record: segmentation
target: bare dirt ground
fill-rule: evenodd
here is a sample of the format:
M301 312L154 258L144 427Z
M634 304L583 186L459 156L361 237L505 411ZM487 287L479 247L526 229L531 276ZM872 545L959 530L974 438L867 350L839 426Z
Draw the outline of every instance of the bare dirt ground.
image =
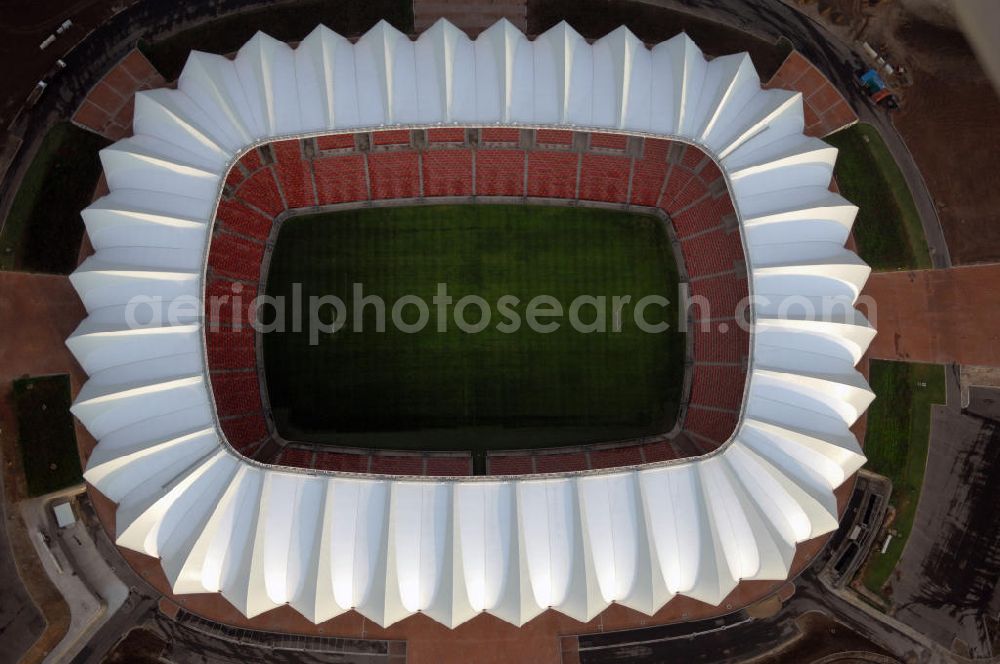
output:
M63 342L83 316L83 306L66 277L34 274L0 273L0 327L3 336L0 345L0 410L3 480L9 518L6 523L10 545L20 572L20 579L13 577L13 568L2 581L14 589L22 582L36 605L40 607L48 621L48 627L22 661L40 661L45 652L61 639L69 623L68 607L45 573L29 539L30 535L19 517L11 513L11 506L26 496L25 478L21 471L16 422L12 406L11 385L13 379L25 374L70 373L75 394L85 376ZM14 623L13 628L28 631L32 641L42 630L30 629L30 625ZM85 442L90 438L79 424L77 430L78 439Z
M166 641L159 635L148 629L139 628L133 630L121 641L117 644L104 661L108 664L157 664L162 661L161 657L167 645Z
M875 304L865 310L879 332L869 349L872 358L916 362L969 364L975 366L1000 366L1000 308L995 307L1000 298L1000 264L970 266L939 270L876 273L871 276L863 292Z
M1000 132L995 124L1000 112L1000 100L960 32L915 19L906 19L897 27L890 44L897 40L906 56L914 82L912 90L907 93L905 106L895 122L911 149L935 198L953 260L957 264L1000 260L1000 224L996 224L996 211L1000 206L1000 191L992 177L982 177L986 173L995 173L1000 165Z
M884 0L872 7L855 0L798 0L791 2L846 41L867 41L894 66L904 66L906 85L899 88L903 108L892 118L921 170L936 205L954 265L1000 260L1000 224L996 224L996 210L1000 208L1000 190L990 175L1000 169L1000 133L995 124L1000 112L1000 98L968 44L939 0Z
M885 658L879 661L894 661L885 649L826 614L816 611L810 611L795 620L800 633L799 637L779 650L756 660L762 664L799 664L803 662L839 662L848 663L864 661L860 654L870 654ZM827 659L841 654L841 658Z

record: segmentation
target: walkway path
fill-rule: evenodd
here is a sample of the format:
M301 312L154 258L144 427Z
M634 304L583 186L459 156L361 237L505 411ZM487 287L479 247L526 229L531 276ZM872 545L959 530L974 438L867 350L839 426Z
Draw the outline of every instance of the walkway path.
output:
M71 619L69 631L48 656L48 661L66 661L81 649L101 626L122 604L128 595L128 589L117 577L92 540L84 522L80 520L65 528L58 528L52 515L52 506L67 500L74 501L84 494L84 486L78 485L46 496L22 501L19 506L33 543L49 577L63 595L70 607Z
M0 498L3 503L0 507L0 573L0 643L5 657L10 657L12 661L19 661L45 629L45 620L26 590L19 575L8 539L7 525L8 519L17 519L16 513L8 508L6 501ZM0 492L2 488L2 475L0 475Z
M864 291L876 304L873 323L879 332L869 349L871 358L921 362L1000 366L1000 268L1000 263L947 269L872 274Z

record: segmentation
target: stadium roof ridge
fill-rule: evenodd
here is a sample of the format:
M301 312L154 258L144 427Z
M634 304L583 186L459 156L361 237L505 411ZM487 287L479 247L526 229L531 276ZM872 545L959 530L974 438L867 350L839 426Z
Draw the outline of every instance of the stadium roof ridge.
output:
M353 609L383 627L419 611L451 627L485 611L518 626L550 608L586 622L615 601L650 615L677 594L717 605L744 579L785 579L798 544L837 528L835 489L865 462L850 428L874 397L855 367L876 332L853 308L822 321L807 320L792 306L836 295L854 303L870 271L845 245L857 209L828 189L837 151L804 135L800 95L763 89L746 53L707 60L691 39L682 34L648 49L623 26L590 45L564 22L532 41L502 20L473 40L443 19L414 41L382 21L354 44L321 25L294 49L259 32L231 59L193 51L176 88L137 93L133 135L101 151L110 194L82 212L97 251L71 277L89 316L66 342L89 375L72 410L99 442L84 474L88 482L117 503L116 542L159 559L176 593L220 593L248 617L288 604L316 623ZM129 329L125 307L133 296L160 297L163 305L204 293L204 256L227 170L250 147L278 138L441 124L547 126L659 136L695 144L719 161L738 212L755 297L752 348L750 379L740 425L729 443L712 455L644 468L521 478L417 479L302 472L254 463L237 455L222 438L207 380L200 316L173 326Z

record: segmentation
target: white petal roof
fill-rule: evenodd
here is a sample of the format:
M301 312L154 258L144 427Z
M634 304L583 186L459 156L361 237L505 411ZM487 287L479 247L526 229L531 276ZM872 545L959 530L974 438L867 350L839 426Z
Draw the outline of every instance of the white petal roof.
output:
M518 626L550 607L579 620L588 620L615 601L650 615L678 593L718 605L741 579L786 579L796 544L837 528L835 491L866 459L849 429L874 397L855 367L876 331L850 306L818 322L804 317L801 306L833 295L853 304L870 270L844 246L857 209L828 188L837 150L803 135L803 107L798 93L763 89L746 53L708 60L685 34L648 49L623 26L591 45L564 23L531 41L504 20L472 40L443 19L414 41L382 22L354 44L321 26L294 49L259 32L234 59L193 51L176 88L137 93L133 136L100 152L111 193L82 212L96 251L71 277L89 315L66 342L90 376L72 410L99 441L84 477L117 504L117 544L159 558L176 593L220 592L248 617L288 603L313 622L323 621L351 609L384 626L419 611L451 627L485 611ZM422 479L362 476L266 466L237 456L221 436L208 386L200 314L191 313L176 323L129 329L127 304L135 295L158 298L157 311L202 295L204 257L225 173L245 150L270 139L399 125L449 125L559 126L659 136L694 144L716 159L726 176L743 233L755 303L749 384L740 425L729 442L709 456L636 468L525 478Z

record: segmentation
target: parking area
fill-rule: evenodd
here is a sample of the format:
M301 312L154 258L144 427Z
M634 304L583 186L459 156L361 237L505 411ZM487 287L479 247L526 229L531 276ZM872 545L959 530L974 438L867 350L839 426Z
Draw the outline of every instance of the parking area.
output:
M995 653L997 616L1000 611L1000 520L996 518L997 498L996 488L1000 478L1000 388L970 387L970 404L963 410L960 405L957 371L949 371L948 406L934 406L929 454L923 489L912 532L892 581L895 617L962 655L975 658L992 657Z

